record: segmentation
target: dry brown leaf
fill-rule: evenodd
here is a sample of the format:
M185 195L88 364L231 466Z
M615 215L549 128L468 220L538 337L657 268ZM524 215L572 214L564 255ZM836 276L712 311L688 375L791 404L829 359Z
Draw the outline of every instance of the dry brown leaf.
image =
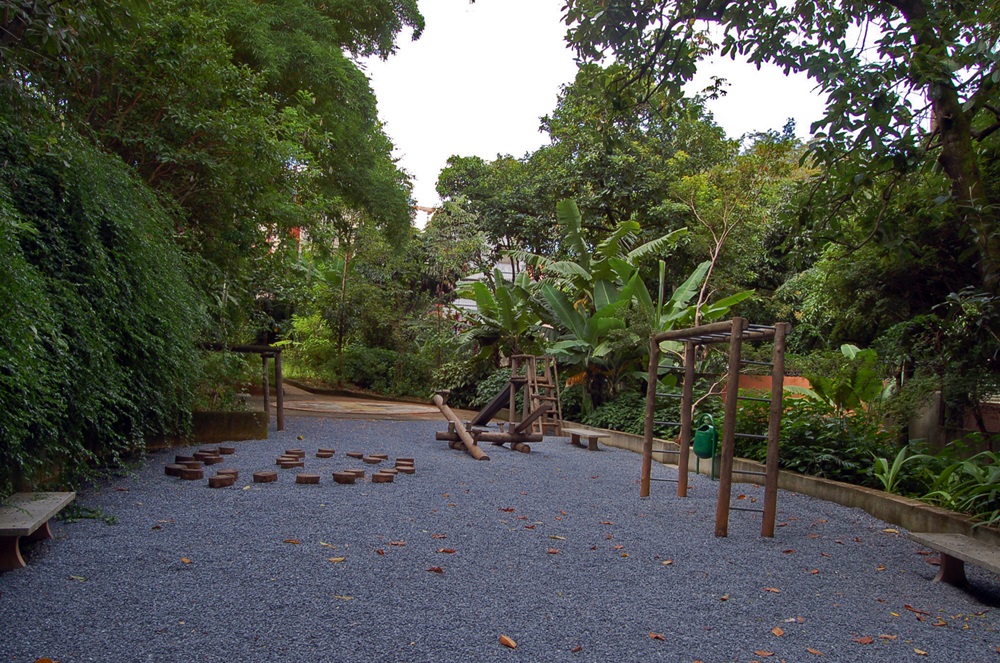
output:
M526 525L525 524L524 529L533 530L537 527L536 526L532 524L533 525Z
M559 554L560 550L554 548L550 548L546 550L547 554Z
M160 525L155 525L151 527L151 530L162 530L162 526Z
M649 632L649 634L648 634L650 638L655 640L666 641L666 637L662 634L653 632Z
M582 652L583 648L582 645L576 645L578 646L572 648L570 651L573 653L577 653Z
M285 539L283 542L287 544L291 544L296 545L300 544L300 541L296 539Z
M774 656L774 652L765 650L755 650L754 653L757 656L763 657L767 657Z
M330 548L336 548L336 546L332 544L326 542L320 541L319 545Z
M334 598L339 600L348 601L352 600L355 598L353 596L347 595L334 595Z
M436 551L439 553L449 554L453 554L457 551L455 549L447 548L441 548Z
M918 655L923 656L927 656L928 652L917 648L913 648L913 651Z
M812 648L806 648L806 651L814 655L819 656L824 656L824 654L820 651L816 649Z
M811 575L812 574L815 575L820 573L819 569L812 569L809 571Z
M672 559L666 559L661 562L661 565L666 566L672 565L675 561Z
M383 556L386 554L384 550L385 549L378 549L375 551L378 555Z
M444 572L442 568L438 566L433 566L429 568L428 567L427 571L430 572L441 574L445 573Z
M913 612L920 615L930 615L929 612L914 608L914 607L909 604L904 604L904 608L909 611Z
M630 557L631 556L627 553L623 553L625 552L621 553L621 557L626 558Z
M931 625L933 626L947 626L947 622L940 618L938 618L938 620Z
M887 528L882 530L883 532L888 533L894 534L898 534L900 532L896 529L892 528Z
M878 637L883 640L889 641L893 641L897 639L899 637L896 635L880 634Z
M767 587L763 588L763 591L774 593L781 593L781 590L777 588L771 587Z
M562 536L556 535L549 535L550 540L551 539L563 541L567 538Z
M432 534L432 538L437 539L443 539L448 538L448 534Z
M328 558L328 561L334 563L340 563L345 561L347 557L330 557L332 558Z
M876 568L876 571L879 572L885 571L887 567L883 564L879 564Z
M501 634L499 637L500 644L504 646L512 649L516 649L517 645L516 641L505 635Z
M191 564L192 562L192 560L188 558L184 557L183 557L179 560L184 564Z
M615 524L611 521L601 521L600 524L605 525L613 525Z
M730 595L728 593L723 595L718 599L721 601L727 601L730 599Z
M820 552L821 556L828 558L830 558L833 556L828 553L824 552Z
M792 554L796 552L794 549L787 549L782 551L784 555L785 554Z
M871 636L862 636L864 637L854 638L853 642L860 644L866 645L871 644L875 641Z
M390 541L389 545L392 546L397 547L401 547L406 546L406 541Z
M622 545L617 545L612 547L615 550L621 550L625 547Z
M515 511L515 508L511 507L508 507L504 508L500 508L499 511L504 512L510 513Z
M784 630L779 627L775 627L770 630L772 634L777 637L782 637L784 634Z

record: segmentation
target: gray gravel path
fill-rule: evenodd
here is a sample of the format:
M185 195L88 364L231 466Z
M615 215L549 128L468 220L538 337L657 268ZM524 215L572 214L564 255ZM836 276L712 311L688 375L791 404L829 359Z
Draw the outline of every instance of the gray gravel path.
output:
M490 446L491 462L477 462L433 439L444 423L287 418L285 431L260 442L242 442L222 466L241 470L237 486L219 490L165 476L162 468L184 449L152 454L135 472L80 495L77 502L118 519L113 526L97 520L54 524L55 540L27 547L28 568L0 574L0 661L32 661L43 656L60 661L701 661L1000 661L1000 584L997 577L970 566L971 592L930 583L936 569L902 533L860 511L782 491L778 500L780 528L772 541L759 537L759 515L733 512L728 539L713 537L716 483L693 476L692 498L678 500L673 484L655 483L651 500L638 498L639 455L614 448L591 453L554 437L536 445L530 456ZM368 465L344 457L352 450L416 458L417 473L386 484L336 485L331 471ZM281 470L278 484L252 484L251 472L273 468L274 457L291 446L307 450L306 470L323 474L320 486L294 484L294 470ZM763 497L761 488L737 484L744 504ZM320 445L338 450L330 461L312 457ZM501 634L518 642L516 651L499 644ZM675 470L657 466L659 477L676 477Z

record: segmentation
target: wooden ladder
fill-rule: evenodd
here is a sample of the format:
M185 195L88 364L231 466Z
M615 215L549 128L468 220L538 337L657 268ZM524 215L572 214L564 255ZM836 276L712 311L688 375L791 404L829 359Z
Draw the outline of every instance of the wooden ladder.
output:
M548 403L551 408L534 423L533 431L545 434L558 436L562 435L562 420L561 403L557 368L554 358L550 356L531 357L527 367L527 375L526 396L530 404L529 410L536 410L544 403Z

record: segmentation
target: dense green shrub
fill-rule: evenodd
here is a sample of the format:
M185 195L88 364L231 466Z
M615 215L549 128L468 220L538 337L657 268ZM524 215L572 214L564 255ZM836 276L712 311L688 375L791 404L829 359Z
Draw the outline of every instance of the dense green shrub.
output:
M358 387L380 393L398 396L413 396L425 398L429 396L429 387L431 383L431 367L421 356L382 348L374 348L358 345L351 345L343 350L343 379Z
M57 462L65 483L76 484L99 465L114 464L141 447L146 436L173 432L188 425L194 381L198 374L198 358L194 348L203 306L186 278L184 259L171 240L168 219L152 193L136 180L122 162L96 150L49 118L47 108L14 96L9 91L0 91L0 245L5 264L0 273L0 288L5 300L0 312L0 494L9 494L17 482L34 483Z

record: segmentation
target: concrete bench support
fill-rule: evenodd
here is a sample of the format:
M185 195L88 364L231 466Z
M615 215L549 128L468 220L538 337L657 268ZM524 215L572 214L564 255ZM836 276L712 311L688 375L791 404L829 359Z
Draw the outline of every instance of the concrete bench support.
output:
M19 542L22 537L29 541L53 539L48 520L75 499L75 492L43 492L41 493L16 493L0 505L0 571L6 571L22 568L26 565L20 553Z
M941 561L935 582L943 582L960 587L966 585L965 564L967 562L996 573L1000 574L1000 548L963 534L945 533L909 532L909 538L917 543L941 552Z
M566 428L564 427L562 430L563 435L570 434L570 443L576 446L583 446L581 439L586 439L588 443L588 450L593 451L599 450L598 443L599 440L611 438L610 434L590 430Z

